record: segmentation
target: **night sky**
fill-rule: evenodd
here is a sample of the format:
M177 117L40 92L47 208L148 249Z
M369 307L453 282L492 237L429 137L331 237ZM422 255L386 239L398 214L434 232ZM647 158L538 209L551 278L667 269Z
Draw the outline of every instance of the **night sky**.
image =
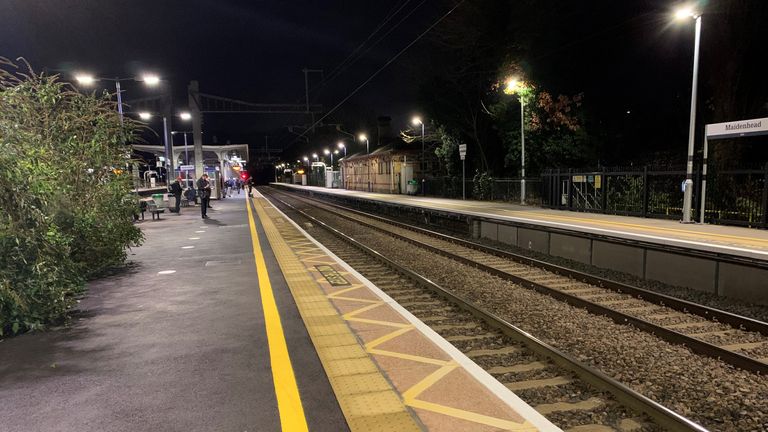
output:
M320 76L310 75L313 102L333 107L453 5L446 0L398 1L366 1L108 0L1 0L0 5L0 55L10 58L25 57L35 69L56 72L69 79L75 71L88 71L100 76L133 76L145 71L155 72L172 84L177 109L185 109L187 82L198 79L202 92L261 103L304 103L303 68L324 69L326 77L365 40L390 12L402 8L369 43L381 39L376 46L363 48L364 54L334 79L320 87ZM597 106L597 121L610 123L618 139L637 139L637 135L662 133L664 140L686 140L694 23L671 25L669 13L675 3L657 0L573 2L523 0L509 3L512 13L536 13L539 19L518 19L520 26L536 25L524 62L540 83L555 93L584 93L593 106ZM394 128L405 128L411 115L419 112L418 84L412 79L415 69L431 67L423 60L433 41L426 36L330 117L329 122L343 121L350 132L374 124L377 115L392 115ZM218 142L263 144L265 134L277 145L290 145L295 139L285 132L285 125L306 123L306 117L239 115L206 116L204 128L206 144L215 136ZM713 58L706 46L717 44L718 7L733 2L755 5L763 0L723 0L714 4L712 16L705 16L702 69L712 75L724 64L744 59ZM125 84L126 100L152 94L137 83ZM729 53L727 44L714 53ZM765 113L753 109L754 118ZM766 38L764 30L755 44Z

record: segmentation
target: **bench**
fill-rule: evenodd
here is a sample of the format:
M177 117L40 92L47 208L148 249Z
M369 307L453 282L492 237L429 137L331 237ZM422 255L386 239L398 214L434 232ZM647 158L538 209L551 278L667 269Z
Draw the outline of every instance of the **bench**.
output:
M151 212L152 214L153 220L155 220L155 215L157 218L157 220L160 220L160 214L165 212L165 208L159 208L154 201L147 201L147 211ZM142 220L143 218L143 211L142 213Z

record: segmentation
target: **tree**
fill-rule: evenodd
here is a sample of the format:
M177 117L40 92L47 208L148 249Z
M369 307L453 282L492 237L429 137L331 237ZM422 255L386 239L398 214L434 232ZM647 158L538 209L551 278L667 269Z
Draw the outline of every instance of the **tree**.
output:
M131 178L125 170L130 158L130 148L126 143L132 140L138 125L130 120L120 123L111 95L82 95L54 76L38 75L27 65L22 73L13 62L0 58L0 188L3 198L0 205L0 334L38 329L64 318L83 287L84 280L125 261L127 247L138 245L142 239L141 231L131 222L138 205L131 195Z

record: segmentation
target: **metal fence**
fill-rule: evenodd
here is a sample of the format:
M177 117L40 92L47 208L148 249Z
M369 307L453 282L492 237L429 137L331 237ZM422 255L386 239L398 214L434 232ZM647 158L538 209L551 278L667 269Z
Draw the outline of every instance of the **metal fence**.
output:
M683 199L682 186L685 176L684 170L661 170L646 168L639 169L621 169L590 172L578 172L571 170L549 170L541 176L541 194L543 207L571 210L659 218L681 219L682 215ZM761 169L711 170L706 179L705 222L766 228L766 215L768 211L768 165ZM698 170L694 176L692 217L699 221L701 213L701 189L703 178Z
M490 181L487 187L478 194L474 186L474 181L470 179L465 181L466 199L472 199L520 203L521 179L495 178ZM427 196L458 199L462 199L462 179L452 177L424 179L423 186L418 192ZM526 203L532 205L541 205L542 201L541 190L541 179L526 179Z

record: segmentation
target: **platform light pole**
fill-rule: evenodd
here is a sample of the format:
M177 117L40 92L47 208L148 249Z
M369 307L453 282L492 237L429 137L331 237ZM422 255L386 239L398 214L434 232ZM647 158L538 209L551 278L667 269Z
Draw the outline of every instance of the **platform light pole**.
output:
M153 74L144 74L140 77L124 78L117 77L113 78L94 77L93 75L86 73L79 73L74 76L79 85L86 87L92 86L97 81L111 81L115 83L118 110L120 122L122 126L124 122L124 117L122 97L121 81L143 81L148 87L153 87L159 84L160 78ZM137 196L139 187L138 180L138 170L134 163L133 176L133 181Z
M425 125L420 117L417 116L412 118L412 123L414 126L419 125L421 126L421 139L422 149L420 169L420 173L422 176L422 195L426 194L425 193L425 173L426 169L425 152Z
M341 186L342 188L346 188L345 167L340 162L340 170ZM337 144L338 149L343 149L345 162L346 164L346 160L347 152L346 145L341 141L340 140Z
M696 12L691 5L678 9L675 13L675 19L680 21L692 18L695 20L695 36L693 66L692 88L689 127L688 152L686 166L686 177L684 185L684 191L683 214L682 223L693 223L691 216L693 192L693 169L694 147L696 115L697 99L697 90L700 49L701 27L701 13Z
M158 76L151 74L145 74L141 77L123 78L118 77L114 78L94 77L93 75L85 73L80 73L75 76L76 81L81 85L87 87L92 85L97 81L111 81L115 83L116 94L117 98L118 111L121 124L122 124L124 115L123 111L122 96L121 81L140 81L145 83L148 87L153 87L159 84L160 80Z
M366 161L367 169L367 174L368 192L371 192L371 188L370 167L370 158L369 156ZM366 134L360 134L358 138L361 141L365 141L366 143L366 153L368 156L370 155L369 146L369 140Z
M524 91L528 88L525 83L516 78L511 78L506 81L504 92L506 94L518 94L521 110L521 188L520 203L524 205L526 196L526 188L525 181L526 183L525 164L525 143L524 120L524 112L525 108L524 97Z

